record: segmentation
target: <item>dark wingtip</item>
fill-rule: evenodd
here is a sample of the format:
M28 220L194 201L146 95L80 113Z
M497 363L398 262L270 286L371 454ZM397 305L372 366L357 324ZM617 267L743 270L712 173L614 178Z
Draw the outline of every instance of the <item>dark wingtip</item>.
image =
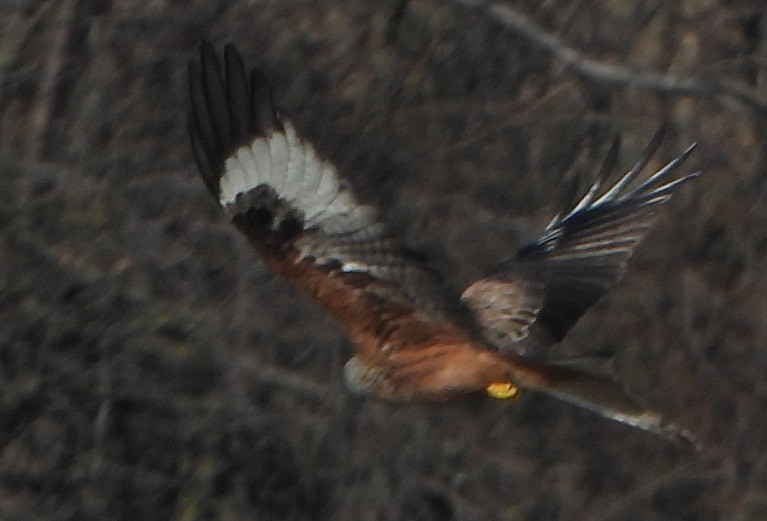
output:
M187 123L192 151L199 171L206 186L213 196L217 198L219 190L219 178L221 166L217 164L216 158L217 154L217 142L213 132L207 108L203 78L203 73L198 60L190 59L188 65L189 110L187 116ZM207 42L202 41L198 46L211 45Z
M219 184L226 158L238 148L248 143L256 136L268 136L275 129L282 129L273 100L272 92L266 76L259 69L253 69L250 74L246 70L242 56L233 44L225 44L222 59L211 42L203 39L198 44L197 58L189 61L188 72L190 99L188 122L191 145L198 168L208 189L217 197L220 190Z
M202 76L206 101L213 131L218 143L219 151L224 158L230 153L233 147L229 105L226 92L226 88L219 58L212 44L204 42L201 46L201 54Z
M253 116L252 124L254 131L262 135L269 135L274 130L282 130L282 125L275 106L273 94L270 83L262 70L256 68L251 71L250 86L250 94L253 101Z
M657 149L658 145L664 140L668 133L670 126L667 121L663 121L659 126L659 127L648 144L647 148L652 148Z
M567 182L561 194L558 206L560 210L556 216L552 220L547 227L548 229L555 225L577 204L578 199L582 183L582 176L579 172L575 172Z
M614 169L619 155L621 144L621 137L617 134L613 139L607 154L603 163L597 180L602 183L606 180Z
M190 142L194 158L204 183L213 196L217 199L219 194L219 186L217 170L215 166L211 164L210 159L205 150L200 138L196 122L195 123L193 111L191 108L187 118L187 122L190 138Z
M248 77L242 57L235 47L231 44L227 44L224 49L225 83L233 143L236 148L252 140L254 129L252 123L253 105L251 101L248 84Z

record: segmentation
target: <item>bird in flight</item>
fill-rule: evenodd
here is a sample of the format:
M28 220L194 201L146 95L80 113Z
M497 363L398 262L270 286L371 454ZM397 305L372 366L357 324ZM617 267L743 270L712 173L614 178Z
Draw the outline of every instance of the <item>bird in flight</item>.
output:
M619 142L615 139L600 174L584 195L558 214L535 240L518 250L514 256L468 286L458 299L451 299L444 280L419 255L408 249L377 215L376 209L357 200L332 163L324 159L276 109L270 84L258 68L247 73L242 57L233 46L227 45L222 60L208 42L201 44L200 59L189 62L190 97L189 128L193 153L204 183L236 227L247 237L264 264L308 295L338 322L355 346L355 354L343 368L348 389L382 399L405 402L436 402L483 391L496 399L511 399L526 391L544 393L625 424L677 440L693 442L691 435L633 400L613 377L545 356L552 346L562 340L583 313L624 276L628 258L652 225L662 207L680 187L699 175L671 177L694 150L694 145L642 182L636 180L664 138L660 129L634 166L613 184L606 183L617 158Z

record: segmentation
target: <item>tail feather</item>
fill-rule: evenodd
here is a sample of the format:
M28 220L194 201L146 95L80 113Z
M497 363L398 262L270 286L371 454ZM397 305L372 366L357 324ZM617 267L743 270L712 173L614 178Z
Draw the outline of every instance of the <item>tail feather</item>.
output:
M532 361L511 355L507 355L513 359L513 364L525 368L516 373L515 383L528 390L539 392L576 405L618 422L663 436L673 441L682 443L698 450L700 445L697 439L688 431L666 420L661 414L638 403L626 393L625 389L616 381L607 375L594 374L562 365Z

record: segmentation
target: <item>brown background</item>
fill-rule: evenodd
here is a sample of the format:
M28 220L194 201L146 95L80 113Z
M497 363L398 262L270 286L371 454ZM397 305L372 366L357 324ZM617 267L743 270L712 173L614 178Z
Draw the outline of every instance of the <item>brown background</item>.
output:
M762 1L521 1L501 3L529 19L522 29L546 32L579 54L569 67L520 31L502 28L503 11L481 2L425 0L368 2L347 0L162 1L6 0L0 14L0 519L236 519L767 520L767 178L765 168L767 85L767 21ZM186 65L201 37L238 44L249 64L263 66L286 113L354 185L363 199L377 204L413 246L430 254L458 287L514 251L550 218L568 176L595 172L612 136L623 135L622 169L635 159L662 120L672 129L652 168L697 140L700 147L683 171L703 170L705 176L677 196L633 259L629 276L570 335L559 354L615 351L618 374L642 399L695 431L707 447L697 454L550 399L529 395L515 405L479 399L440 407L394 406L350 396L343 388L340 369L352 350L342 333L313 305L263 268L205 191L195 171L186 137ZM635 85L642 73L660 74L652 82Z

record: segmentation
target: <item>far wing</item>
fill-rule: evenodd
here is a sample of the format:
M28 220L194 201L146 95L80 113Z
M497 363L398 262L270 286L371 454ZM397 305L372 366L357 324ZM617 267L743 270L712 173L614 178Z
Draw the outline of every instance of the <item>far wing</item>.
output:
M586 310L600 299L625 273L628 259L654 222L659 211L681 185L696 177L697 173L673 180L671 176L693 151L695 144L635 188L628 188L658 148L665 131L660 129L635 165L610 188L602 188L614 164L619 146L618 139L613 143L600 175L584 196L568 210L554 218L539 238L519 250L514 258L503 263L485 277L476 281L463 292L462 299L472 311L486 340L501 349L511 349L521 354L539 357L541 349L561 340Z
M273 270L290 280L346 325L357 342L362 344L365 336L379 334L392 316L415 311L437 314L442 299L439 278L425 266L420 258L403 247L378 218L373 207L359 203L330 162L320 159L312 146L301 138L294 127L275 110L270 87L264 75L256 69L247 75L241 56L231 45L224 52L223 68L211 44L203 43L199 62L189 63L190 99L189 127L192 147L199 170L208 189Z

